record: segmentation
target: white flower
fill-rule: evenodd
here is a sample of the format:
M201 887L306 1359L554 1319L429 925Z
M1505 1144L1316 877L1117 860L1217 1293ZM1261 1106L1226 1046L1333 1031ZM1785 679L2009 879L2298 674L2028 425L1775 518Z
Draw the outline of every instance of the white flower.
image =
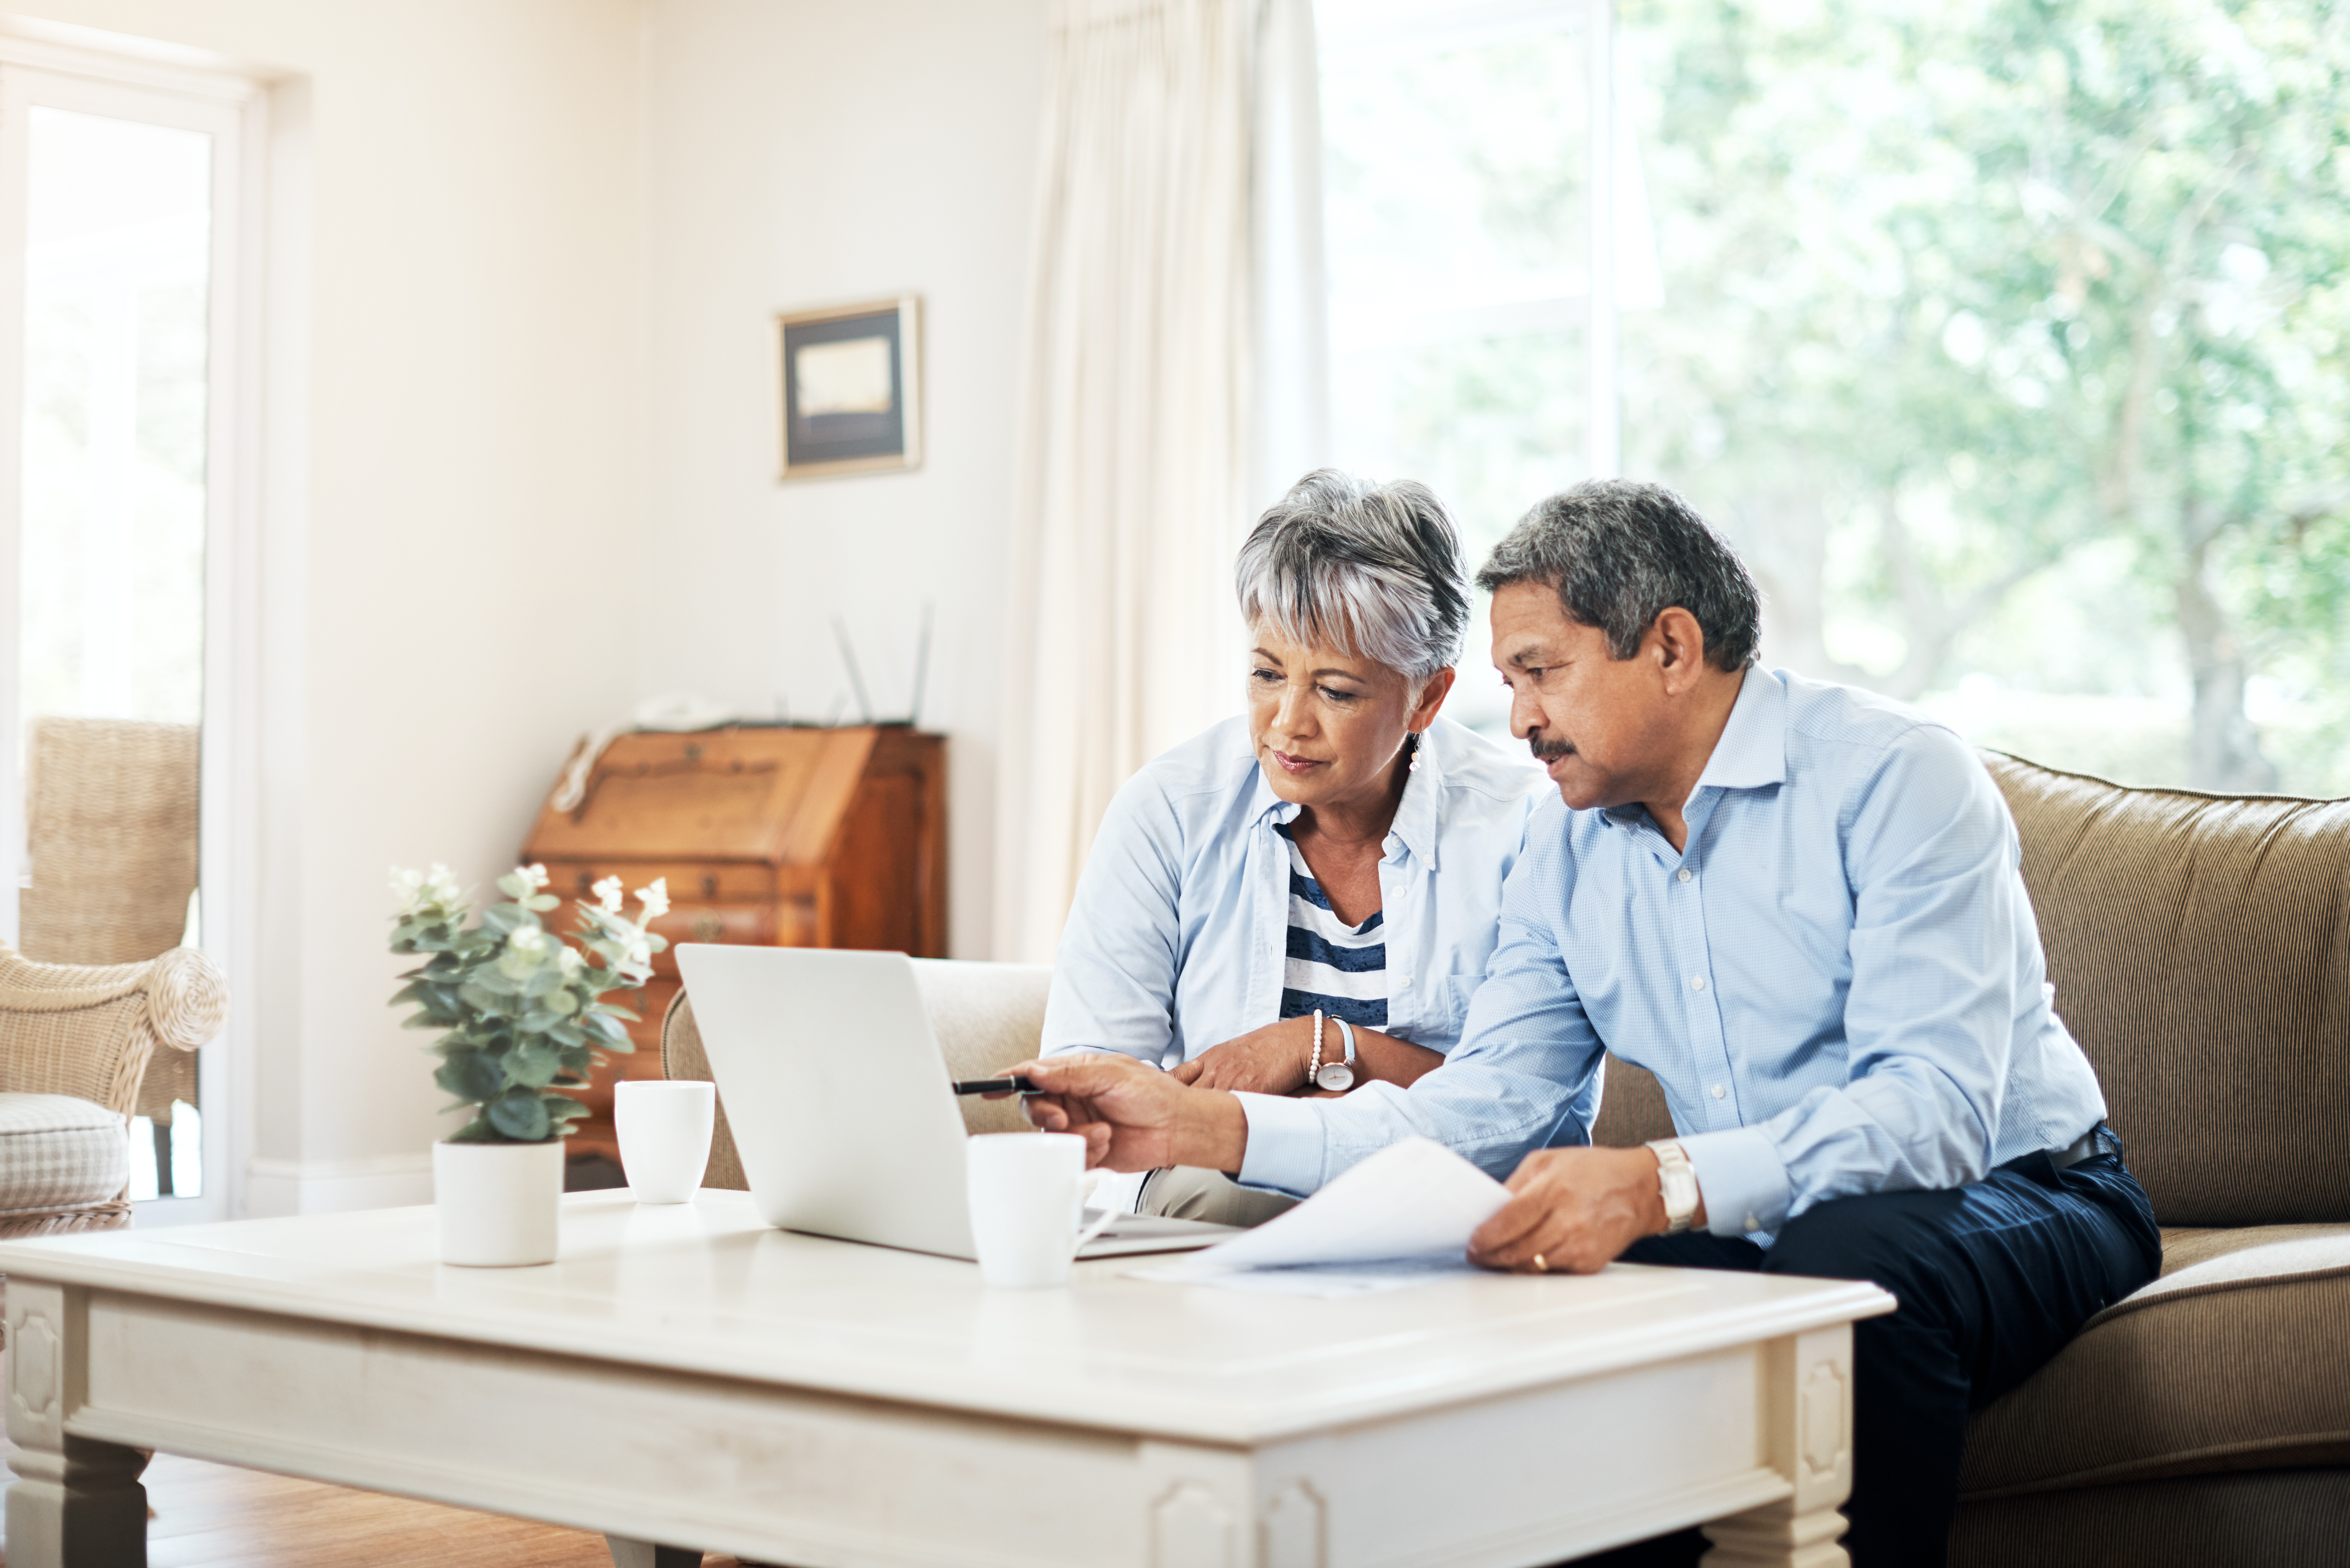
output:
M543 864L535 864L527 867L518 867L515 874L528 882L534 890L543 889L549 884L549 876Z
M626 955L626 961L629 966L641 969L649 968L651 961L651 950L649 940L641 935L629 943Z
M612 875L594 884L592 888L601 908L608 913L618 914L622 910L624 900L624 883L618 875Z
M664 916L670 909L670 899L666 888L666 879L662 877L655 880L650 888L638 889L637 896L643 905L645 922Z
M508 950L535 961L545 954L548 945L548 940L544 931L536 928L525 927L512 933L507 941Z
M419 871L394 867L390 868L390 889L404 909L412 908L417 904L425 881L423 874Z
M566 978L577 974L584 962L578 950L564 944L558 950L558 967Z
M426 890L432 902L444 906L452 905L459 901L463 895L454 875L447 866L435 862L426 880Z

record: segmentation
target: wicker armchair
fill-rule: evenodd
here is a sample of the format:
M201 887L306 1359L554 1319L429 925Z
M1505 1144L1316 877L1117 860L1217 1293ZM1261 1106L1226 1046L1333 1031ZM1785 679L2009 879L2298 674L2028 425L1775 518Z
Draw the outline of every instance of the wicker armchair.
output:
M178 947L147 962L103 967L44 964L0 946L0 1238L124 1227L130 1222L127 1129L151 1059L159 1046L190 1054L216 1036L226 1017L226 988L216 964L201 950Z
M197 724L51 716L35 719L27 728L27 886L20 896L20 952L44 963L112 966L145 963L181 943L199 872L200 729ZM170 1129L175 1102L198 1103L194 1054L173 1051L151 1060L133 1115L149 1116L156 1128L160 1175L169 1191Z

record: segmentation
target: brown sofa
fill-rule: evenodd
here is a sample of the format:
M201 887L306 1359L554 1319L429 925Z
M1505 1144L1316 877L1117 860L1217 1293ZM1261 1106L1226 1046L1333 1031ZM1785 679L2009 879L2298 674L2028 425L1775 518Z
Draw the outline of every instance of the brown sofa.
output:
M1955 1568L2145 1568L2350 1563L2350 804L2123 788L1992 753L1985 758L2013 809L2060 1011L2097 1067L2116 1127L2166 1230L2163 1276L2101 1315L2043 1372L1979 1415L1970 1434L1950 1560ZM943 1051L958 1076L983 1076L1034 1053L1050 971L1008 965L920 964ZM1596 1141L1621 1147L1672 1133L1662 1095L1647 1073L1611 1059ZM708 1077L688 1002L679 996L664 1025L664 1062L671 1077ZM731 1141L722 1134L708 1178L712 1185L743 1186Z
M1950 1561L1954 1568L2147 1568L2350 1563L2350 803L2130 789L1991 753L1985 758L2013 811L2059 1010L2097 1069L2116 1129L2165 1230L2162 1277L2097 1316L2052 1365L1974 1418ZM1596 1141L1620 1147L1671 1134L1662 1095L1645 1071L1610 1060Z

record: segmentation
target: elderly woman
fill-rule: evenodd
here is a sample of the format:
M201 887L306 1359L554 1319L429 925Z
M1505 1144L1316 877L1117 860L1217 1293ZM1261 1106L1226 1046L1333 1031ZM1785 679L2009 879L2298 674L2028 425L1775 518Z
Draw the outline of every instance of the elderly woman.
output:
M1455 528L1434 493L1416 483L1375 485L1326 469L1308 475L1262 517L1239 553L1235 583L1249 637L1246 710L1149 763L1114 797L1087 862L1058 951L1043 1036L1044 1052L1117 1051L1167 1068L1188 1083L1268 1094L1362 1092L1368 1084L1409 1085L1451 1049L1496 939L1502 885L1520 852L1528 815L1549 792L1544 774L1440 714L1462 652L1471 609ZM1253 1225L1295 1200L1238 1187L1219 1173L1176 1168L1150 1173L1137 1204L1140 1211Z

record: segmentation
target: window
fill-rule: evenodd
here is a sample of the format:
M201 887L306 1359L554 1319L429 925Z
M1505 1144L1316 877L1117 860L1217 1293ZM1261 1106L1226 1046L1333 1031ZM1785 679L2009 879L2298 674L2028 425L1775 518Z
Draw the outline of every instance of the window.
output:
M0 287L0 441L12 449L14 484L0 485L0 549L13 587L0 604L0 822L11 873L0 886L0 934L36 960L77 963L138 962L185 940L221 954L228 945L226 725L234 721L227 674L239 437L237 388L243 160L255 104L244 83L158 84L156 71L133 67L140 82L10 58L0 50L0 256L15 286ZM196 1219L220 1214L224 1140L206 1135L204 1114L223 1102L221 1046L190 1060L167 1052L151 1064L132 1144L133 1194Z
M1336 440L1342 462L1430 480L1481 544L1543 493L1607 466L1607 402L1620 419L1621 471L1679 488L1738 543L1765 589L1765 661L1917 701L1980 742L2126 782L2321 794L2350 793L2350 389L2341 223L2350 164L2350 23L2322 3L1912 6L1641 0L1544 6L1323 3ZM1384 348L1349 303L1374 292L1357 279L1426 254L1419 300L1488 291L1483 311L1376 312L1391 340L1419 319L1420 342ZM1495 275L1526 278L1549 266L1548 327L1527 298L1494 309ZM1580 250L1612 265L1616 310L1597 310L1569 260ZM1408 244L1362 214L1418 213L1430 220ZM1609 179L1588 177L1601 126Z

